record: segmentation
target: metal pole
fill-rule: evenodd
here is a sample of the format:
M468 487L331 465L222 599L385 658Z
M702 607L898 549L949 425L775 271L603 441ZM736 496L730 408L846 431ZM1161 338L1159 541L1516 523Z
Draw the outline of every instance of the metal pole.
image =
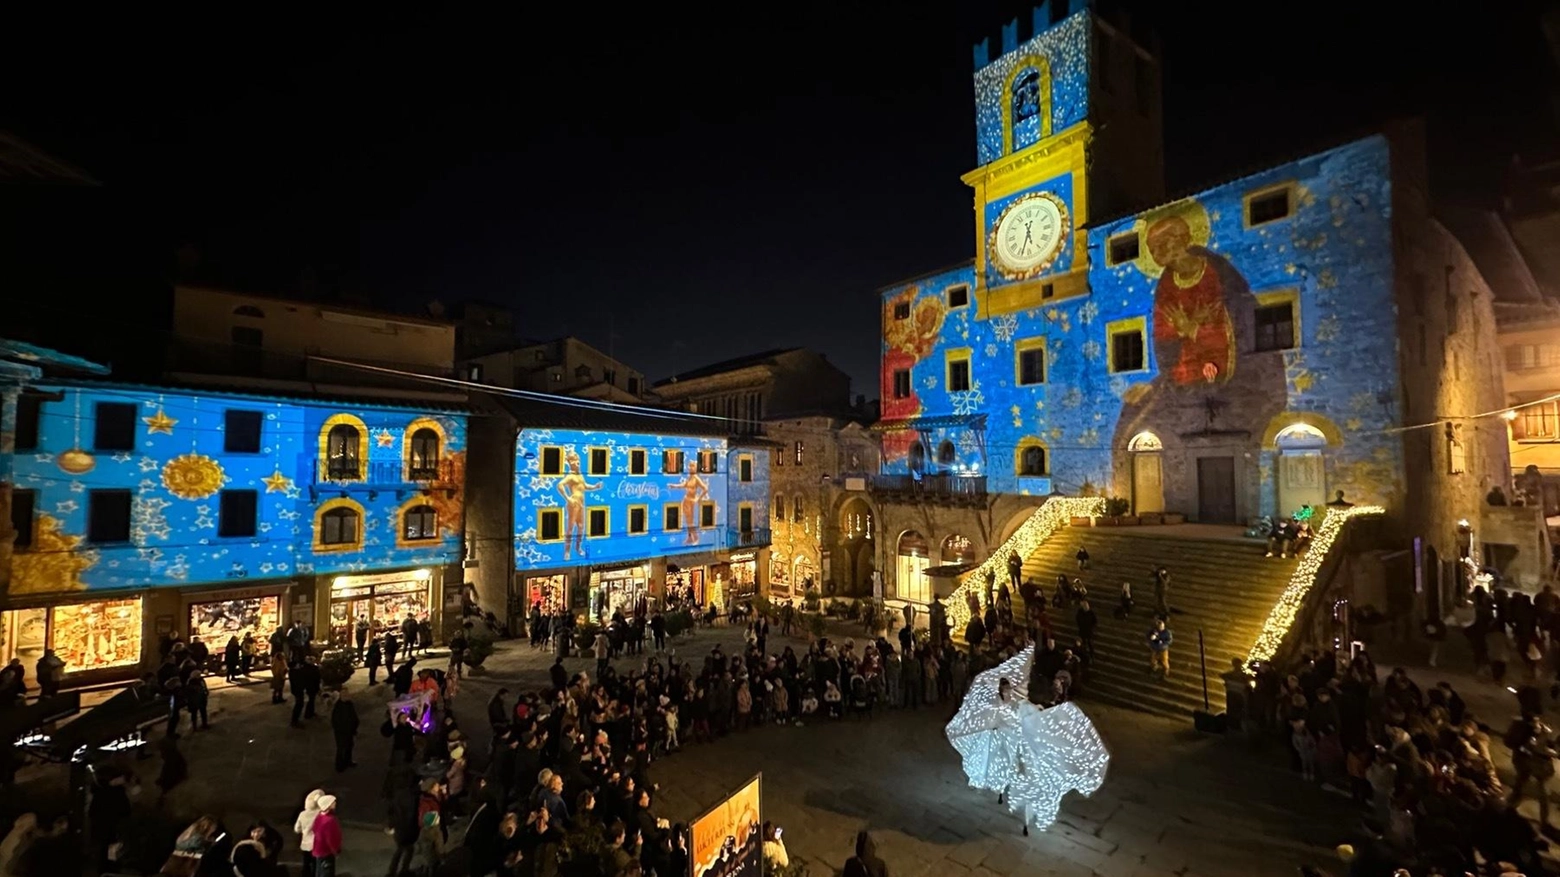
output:
M1204 634L1203 629L1199 628L1198 632L1199 638L1199 651L1201 671L1203 697L1205 706L1205 711L1211 712L1211 705L1209 699Z

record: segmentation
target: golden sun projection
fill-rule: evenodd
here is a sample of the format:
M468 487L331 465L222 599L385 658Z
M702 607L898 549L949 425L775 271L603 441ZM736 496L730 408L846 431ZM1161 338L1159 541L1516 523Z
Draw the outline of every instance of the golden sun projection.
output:
M225 481L225 475L220 464L212 458L196 454L188 454L171 459L162 469L162 482L171 493L179 498L191 500L205 498L218 492Z

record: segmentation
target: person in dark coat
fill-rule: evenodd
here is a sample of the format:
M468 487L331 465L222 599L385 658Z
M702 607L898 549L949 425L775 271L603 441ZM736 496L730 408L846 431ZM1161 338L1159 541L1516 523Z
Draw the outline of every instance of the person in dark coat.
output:
M367 643L371 630L366 614L360 614L355 627L355 638L357 649L357 656L359 660L363 660Z
M335 767L338 773L357 765L353 760L353 749L360 722L356 706L349 697L347 689L343 686L331 714L331 724L335 745Z
M393 674L396 669L395 661L401 644L392 630L384 635L384 652L385 664L387 673Z
M549 670L551 683L554 690L559 691L566 689L568 686L568 674L566 669L563 664L563 659L561 655L555 658L555 661Z
M392 674L390 680L396 697L404 697L409 693L416 674L417 659L411 658Z
M239 674L242 652L239 640L235 636L230 638L224 650L225 680L230 683L235 681Z
M320 671L311 654L302 662L293 667L290 674L290 682L291 692L294 698L294 708L292 714L292 727L302 727L301 718L313 718L315 714L315 698L319 690L321 682Z
M508 711L503 699L508 694L508 690L500 687L487 704L487 712L490 723L495 729L508 722Z
M88 811L89 836L94 848L100 873L110 873L115 869L108 857L109 847L118 840L122 826L132 813L132 807L128 792L129 774L116 772L99 775L99 782L94 788Z
M420 833L419 798L416 775L404 767L395 767L387 774L385 791L388 805L388 824L395 843L395 849L386 874L398 877L407 873L413 860L416 842Z
M415 655L419 644L418 638L419 626L413 615L409 613L400 625L403 645L408 656Z
M885 862L876 856L875 844L868 832L862 831L857 834L856 845L856 854L846 861L841 877L888 877L888 871Z
M369 644L365 660L365 664L369 672L369 685L377 684L377 673L382 662L381 646L379 640L375 639Z
M479 778L477 790L472 802L475 808L463 841L469 856L469 874L485 876L499 872L503 857L499 831L503 813L487 787L485 778Z
M168 793L188 777L188 762L179 750L176 737L166 736L159 741L158 748L163 761L155 782L160 791L158 802L159 807Z
M415 756L415 730L407 713L397 712L393 721L387 721L382 729L383 734L391 739L391 761L394 765L398 760L403 763L409 763Z
M1098 624L1098 618L1089 601L1085 599L1080 602L1075 614L1075 622L1079 637L1090 660L1095 657L1094 640L1095 634Z

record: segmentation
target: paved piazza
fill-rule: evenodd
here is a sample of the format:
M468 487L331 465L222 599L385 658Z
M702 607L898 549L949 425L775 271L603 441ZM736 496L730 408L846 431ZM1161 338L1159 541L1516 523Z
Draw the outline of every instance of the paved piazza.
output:
M1258 755L1223 741L1198 736L1185 724L1083 703L1114 755L1106 785L1092 798L1068 797L1059 822L1049 830L1021 837L1019 821L989 795L969 789L941 729L954 707L882 713L871 719L758 729L685 750L653 765L652 778L661 785L656 808L669 819L685 822L757 771L764 772L764 817L783 826L790 855L808 860L814 877L838 873L860 828L872 831L894 877L981 875L1238 875L1291 873L1300 862L1321 862L1350 826L1347 801L1303 784L1287 771L1287 757L1276 749ZM324 715L301 731L288 728L290 708L269 704L269 688L257 685L214 692L211 731L181 738L191 765L191 778L168 798L181 813L214 812L226 817L230 830L261 816L289 830L304 793L319 785L338 795L346 834L343 875L381 875L393 848L383 829L380 790L389 744L378 732L383 686L364 692L362 670L352 685L362 718L356 768L339 776L331 769L333 746ZM501 644L483 676L464 680L456 709L481 754L489 744L483 706L500 684L514 691L542 687L551 658L519 642ZM676 647L683 656L703 655L717 640L729 651L738 644L738 631L723 627L680 639ZM64 784L35 771L30 786L40 794ZM141 761L150 801L158 760ZM567 661L571 671L593 668L593 660Z

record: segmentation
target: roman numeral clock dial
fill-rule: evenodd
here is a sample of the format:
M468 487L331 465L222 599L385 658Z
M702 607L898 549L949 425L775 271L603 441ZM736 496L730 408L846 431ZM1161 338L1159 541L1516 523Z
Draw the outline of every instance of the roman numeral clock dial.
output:
M1063 201L1048 191L1025 194L1007 206L998 217L988 237L987 250L990 262L1000 275L1009 280L1022 280L1037 276L1048 270L1057 258L1070 228L1069 213Z

